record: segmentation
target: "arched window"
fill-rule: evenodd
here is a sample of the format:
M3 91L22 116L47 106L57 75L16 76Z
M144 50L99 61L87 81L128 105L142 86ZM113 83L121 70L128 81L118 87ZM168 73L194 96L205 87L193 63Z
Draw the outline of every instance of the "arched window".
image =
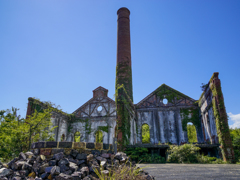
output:
M80 142L80 136L81 138L80 133L81 132L75 132L74 137L74 142Z
M187 122L187 128L188 142L191 143L196 143L197 141L197 135L195 125L194 127L193 123L189 122L188 124Z
M96 143L103 143L103 132L99 130L98 130L95 135L96 135Z
M143 124L142 127L142 143L145 144L150 143L150 132L149 125L147 124Z
M65 134L62 134L61 139L61 141L64 141L65 139Z

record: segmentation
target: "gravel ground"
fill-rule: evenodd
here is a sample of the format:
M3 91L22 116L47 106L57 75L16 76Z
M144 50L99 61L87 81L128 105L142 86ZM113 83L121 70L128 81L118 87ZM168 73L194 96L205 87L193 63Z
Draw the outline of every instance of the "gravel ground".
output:
M224 180L233 179L240 180L240 165L232 164L141 164L137 166L144 167L146 167L143 169L149 173L149 174L154 176L157 180L167 179L188 180L192 179L217 180Z

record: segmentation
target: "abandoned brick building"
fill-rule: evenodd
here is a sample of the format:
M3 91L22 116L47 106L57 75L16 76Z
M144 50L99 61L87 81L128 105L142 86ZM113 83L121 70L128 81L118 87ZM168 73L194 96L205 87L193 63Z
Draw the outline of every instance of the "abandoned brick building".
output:
M130 34L130 22L129 18L130 12L127 8L120 8L117 12L118 17L117 40L117 56L115 94L115 101L108 97L108 90L100 86L93 91L93 97L88 101L73 112L71 117L75 118L68 119L70 116L60 111L56 111L52 112L52 120L53 126L58 126L54 131L55 141L75 141L75 134L79 132L81 142L96 142L98 132L102 132L102 142L108 144L113 144L115 139L120 146L141 147L145 147L152 148L152 150L165 151L169 144L173 144L180 145L188 143L187 127L187 123L191 122L195 126L197 135L197 145L209 154L215 156L219 156L219 146L221 149L222 155L225 160L230 160L234 157L232 147L229 131L227 117L222 94L220 81L218 77L218 73L214 73L211 79L204 87L204 91L198 101L164 84L160 86L138 103L134 104L133 101L131 59ZM147 145L142 143L142 125L148 124L150 131L150 141ZM29 98L27 116L33 112L35 106L32 104L43 104L32 98Z

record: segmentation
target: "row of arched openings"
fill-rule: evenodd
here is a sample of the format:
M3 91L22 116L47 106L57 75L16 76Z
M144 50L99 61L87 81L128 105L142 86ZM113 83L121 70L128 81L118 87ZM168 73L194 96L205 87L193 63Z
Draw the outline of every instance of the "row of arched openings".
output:
M193 123L188 123L187 125L187 129L188 141L189 143L193 143L197 142L197 135L195 125L194 127ZM143 144L147 144L150 143L150 129L148 124L143 124L142 127L142 142Z
M95 141L97 143L103 143L103 132L99 130L95 133L95 138L96 136ZM75 131L74 138L74 142L80 142L81 140L81 134L78 130L76 133ZM61 139L61 141L65 141L65 134L62 134Z

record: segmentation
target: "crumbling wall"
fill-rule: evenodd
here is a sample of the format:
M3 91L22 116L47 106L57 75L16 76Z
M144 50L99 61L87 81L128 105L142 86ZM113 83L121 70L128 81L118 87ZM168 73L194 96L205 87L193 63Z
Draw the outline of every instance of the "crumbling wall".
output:
M113 143L114 133L115 133L116 121L116 108L115 101L114 101L107 96L107 94L108 90L104 88L100 87L97 87L93 92L93 98L91 99L75 111L74 110L75 119L76 119L71 125L71 132L72 136L77 132L81 132L81 141L88 142L96 142L96 132L100 130L103 134L103 143ZM71 141L74 141L73 137Z
M201 131L200 122L200 118L198 114L198 108L195 102L197 101L183 94L164 84L157 89L137 104L136 103L136 108L138 120L138 130L139 128L137 142L142 144L142 132L141 132L143 124L148 124L150 129L150 144L168 143L181 145L188 142L187 131L187 123L191 122L195 125L197 133L198 142L203 142L203 135ZM167 99L168 101L165 105L163 102L163 99Z
M201 96L199 100L199 106L201 110L202 118L202 124L204 136L205 140L212 143L212 144L219 143L221 144L220 148L222 149L222 155L224 160L227 161L234 161L234 153L232 145L232 143L230 135L227 115L224 103L223 94L221 88L221 83L219 78L218 77L218 73L214 73L209 82L203 87L204 91Z

